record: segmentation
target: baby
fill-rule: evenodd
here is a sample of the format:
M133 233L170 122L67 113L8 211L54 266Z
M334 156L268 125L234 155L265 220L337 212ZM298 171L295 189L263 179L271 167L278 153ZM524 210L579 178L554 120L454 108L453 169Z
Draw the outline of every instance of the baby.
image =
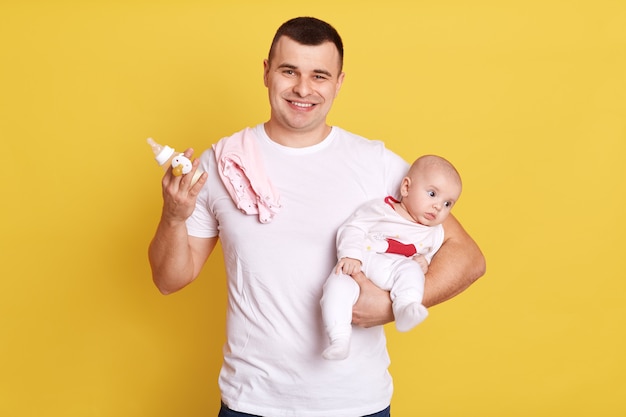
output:
M351 332L352 308L359 296L359 285L349 276L361 270L379 287L390 291L396 327L399 331L408 331L424 320L429 313L422 303L424 291L424 275L433 256L443 243L444 233L442 224L461 194L462 186L460 176L452 164L439 156L427 155L419 158L412 164L407 175L402 181L400 189L401 201L390 196L371 201L363 205L340 227L337 237L337 252L339 261L325 284L321 301L323 320L331 344L323 352L323 358L334 360L346 359L349 354Z

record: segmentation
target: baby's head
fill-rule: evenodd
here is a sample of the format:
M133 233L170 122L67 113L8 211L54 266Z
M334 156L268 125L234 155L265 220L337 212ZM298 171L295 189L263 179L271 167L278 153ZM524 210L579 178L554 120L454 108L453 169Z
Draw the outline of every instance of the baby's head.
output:
M413 221L428 226L433 226L443 223L461 194L462 186L460 175L451 163L441 157L433 155L426 155L417 159L411 166L407 175L403 180L400 189L401 197L401 205Z

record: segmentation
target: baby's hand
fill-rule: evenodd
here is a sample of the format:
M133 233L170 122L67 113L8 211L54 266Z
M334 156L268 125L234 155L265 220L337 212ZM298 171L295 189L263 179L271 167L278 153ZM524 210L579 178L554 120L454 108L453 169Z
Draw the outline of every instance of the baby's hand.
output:
M336 267L336 274L342 273L346 275L351 275L355 273L360 272L361 268L361 261L351 258L346 257L339 260Z
M426 274L428 270L428 262L424 256L420 254L416 254L412 259L418 263L422 269L423 273Z

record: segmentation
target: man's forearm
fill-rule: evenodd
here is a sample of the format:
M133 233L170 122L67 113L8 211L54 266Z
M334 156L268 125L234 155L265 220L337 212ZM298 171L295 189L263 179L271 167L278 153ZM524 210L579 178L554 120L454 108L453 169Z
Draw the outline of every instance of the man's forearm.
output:
M148 254L149 259L152 270L153 281L159 290L164 294L168 294L176 291L182 288L194 280L194 267L192 253L188 239L187 230L184 222L180 223L170 224L161 220L158 226L154 237L150 244Z
M462 228L455 219L451 223L446 223L446 232L449 236L433 258L426 275L423 305L427 307L431 307L447 300L461 293L485 273L486 266L484 256L475 242Z

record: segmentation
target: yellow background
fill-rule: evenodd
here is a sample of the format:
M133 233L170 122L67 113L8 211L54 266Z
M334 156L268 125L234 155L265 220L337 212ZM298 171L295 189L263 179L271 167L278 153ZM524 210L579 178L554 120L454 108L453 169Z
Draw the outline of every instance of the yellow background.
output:
M624 416L626 412L626 262L624 238L626 231L626 4L621 0L567 1L352 1L321 0L316 2L155 0L151 1L3 1L0 5L0 177L2 197L0 212L0 416L156 416L215 416L218 406L217 374L220 363L225 301L221 254L213 257L200 279L182 292L163 298L151 284L146 249L160 214L160 172L144 140L149 136L182 150L189 145L200 151L222 136L266 120L269 114L261 67L275 29L288 18L309 14L328 20L340 30L346 44L345 83L331 115L331 122L367 137L381 139L408 160L424 152L447 156L461 170L465 188L455 214L480 244L488 260L488 274L463 295L432 309L430 319L407 335L387 328L396 388L392 406L394 416Z

